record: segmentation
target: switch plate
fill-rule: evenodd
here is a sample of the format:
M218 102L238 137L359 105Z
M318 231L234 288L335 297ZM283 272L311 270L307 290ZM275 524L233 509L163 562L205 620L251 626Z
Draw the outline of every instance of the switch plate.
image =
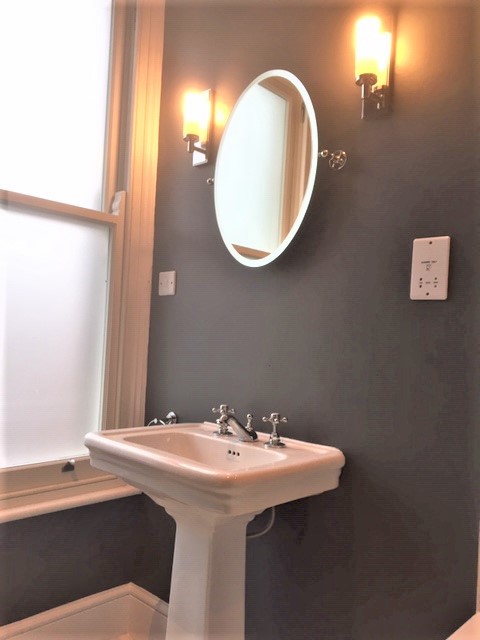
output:
M175 295L176 291L176 271L169 271L165 272L159 272L158 296Z
M439 236L441 237L420 238L413 241L410 299L415 300L446 300L448 295L448 285L450 242L450 236Z

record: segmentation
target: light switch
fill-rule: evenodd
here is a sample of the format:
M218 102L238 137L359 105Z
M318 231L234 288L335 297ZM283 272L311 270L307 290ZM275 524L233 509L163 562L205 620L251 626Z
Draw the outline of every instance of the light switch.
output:
M411 300L446 300L448 295L448 285L450 242L450 236L439 236L441 237L420 238L413 240L412 265L410 295Z
M165 272L160 272L159 277L158 292L159 296L174 295L176 291L176 271L169 271Z

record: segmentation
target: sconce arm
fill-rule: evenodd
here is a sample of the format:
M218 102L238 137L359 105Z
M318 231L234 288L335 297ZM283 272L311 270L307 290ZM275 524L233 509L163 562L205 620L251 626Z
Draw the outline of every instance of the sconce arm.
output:
M206 149L195 143L199 143L199 137L194 134L187 134L183 139L187 144L187 152L191 154L195 151L201 153L206 156L207 154Z

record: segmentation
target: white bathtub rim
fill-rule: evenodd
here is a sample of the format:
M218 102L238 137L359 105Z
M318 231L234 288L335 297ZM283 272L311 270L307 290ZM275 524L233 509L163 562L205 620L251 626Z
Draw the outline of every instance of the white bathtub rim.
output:
M129 596L138 600L154 612L166 618L168 614L168 604L159 598L134 583L130 582L74 601L4 626L0 628L0 640L6 640L13 639L23 634L56 622L62 621L69 617L109 603L115 600Z

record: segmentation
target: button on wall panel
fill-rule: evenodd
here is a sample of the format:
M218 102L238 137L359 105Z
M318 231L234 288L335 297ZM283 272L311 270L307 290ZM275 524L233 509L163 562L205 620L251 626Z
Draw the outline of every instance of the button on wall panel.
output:
M411 300L446 300L448 295L448 285L450 242L450 236L439 236L441 237L420 238L413 240L412 265L410 295Z

